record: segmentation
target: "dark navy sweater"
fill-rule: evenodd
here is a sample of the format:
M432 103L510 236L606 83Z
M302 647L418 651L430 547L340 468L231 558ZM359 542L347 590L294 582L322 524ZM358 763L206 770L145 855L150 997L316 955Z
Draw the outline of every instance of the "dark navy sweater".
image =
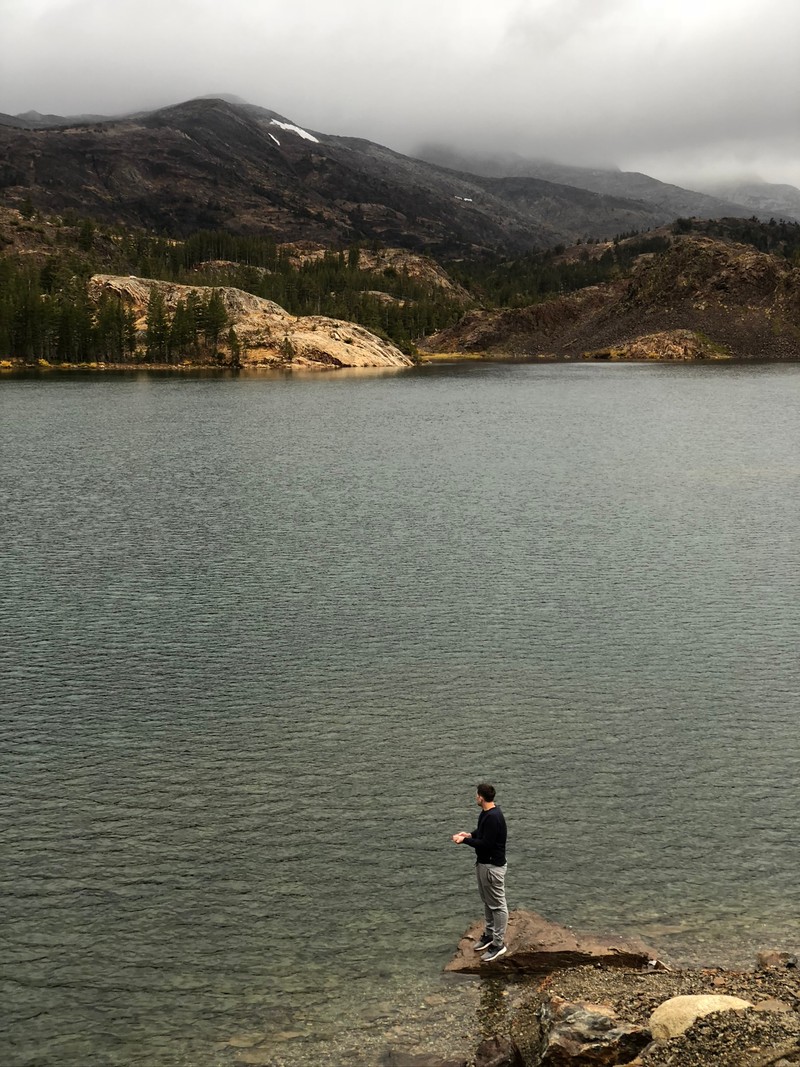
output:
M505 819L499 806L495 805L493 808L481 811L476 830L463 842L476 850L476 862L490 865L502 866L506 864L506 851L507 831Z

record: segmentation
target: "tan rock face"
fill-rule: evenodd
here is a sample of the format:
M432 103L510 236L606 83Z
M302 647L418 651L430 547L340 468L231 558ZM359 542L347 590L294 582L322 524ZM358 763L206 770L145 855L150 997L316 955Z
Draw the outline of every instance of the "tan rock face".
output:
M747 1009L753 1006L750 1002L734 996L705 994L701 995L687 995L674 997L662 1003L651 1015L648 1024L654 1039L658 1041L666 1041L683 1033L699 1018L713 1013Z
M275 303L232 287L218 287L231 325L242 349L241 365L292 368L380 367L397 368L412 366L412 360L393 345L356 324L320 316L294 317ZM188 286L130 276L94 275L88 283L89 296L96 303L105 292L116 295L135 313L137 330L144 334L150 293L155 288L161 292L168 312L173 313L179 302L186 300L191 292L205 299L211 291L208 287ZM223 349L228 341L223 337Z
M359 253L359 269L377 272L393 269L400 273L406 272L409 277L420 282L435 286L454 298L469 304L472 299L465 289L451 279L445 271L434 261L428 257L421 256L399 248L388 248L376 251L361 249Z

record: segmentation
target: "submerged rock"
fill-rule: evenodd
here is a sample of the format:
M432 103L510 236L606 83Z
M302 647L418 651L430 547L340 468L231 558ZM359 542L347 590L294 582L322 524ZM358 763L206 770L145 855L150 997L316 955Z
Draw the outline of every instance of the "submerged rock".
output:
M776 969L798 969L798 956L789 952L777 950L765 950L758 953L756 959L756 966L759 971L764 971Z
M380 1062L381 1067L469 1067L466 1059L451 1059L443 1058L434 1054L418 1053L411 1053L402 1051L390 1050L385 1053Z

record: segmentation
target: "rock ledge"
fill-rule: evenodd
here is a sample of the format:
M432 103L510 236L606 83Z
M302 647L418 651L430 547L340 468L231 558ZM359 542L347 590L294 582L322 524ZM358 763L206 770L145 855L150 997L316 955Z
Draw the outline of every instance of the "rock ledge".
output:
M559 969L591 964L639 969L650 967L663 969L652 949L636 940L613 937L602 938L588 933L581 933L551 922L536 912L525 910L517 910L510 913L506 939L508 953L493 963L484 963L481 956L473 948L483 931L483 922L472 924L461 939L455 955L444 969L450 972L487 976L496 972L523 972L531 974L544 974Z

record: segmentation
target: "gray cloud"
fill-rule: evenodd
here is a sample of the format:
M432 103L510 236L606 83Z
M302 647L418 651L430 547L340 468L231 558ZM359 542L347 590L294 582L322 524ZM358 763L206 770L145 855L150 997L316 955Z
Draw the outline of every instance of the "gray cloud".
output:
M800 35L800 5L791 0L611 0L411 0L392 6L371 0L226 1L201 0L6 0L4 65L0 78L0 111L121 113L224 90L274 109L313 129L366 137L408 152L433 139L461 148L508 151L578 163L613 163L670 180L691 181L694 176L747 173L800 185L800 154L797 143L800 91L796 48Z

